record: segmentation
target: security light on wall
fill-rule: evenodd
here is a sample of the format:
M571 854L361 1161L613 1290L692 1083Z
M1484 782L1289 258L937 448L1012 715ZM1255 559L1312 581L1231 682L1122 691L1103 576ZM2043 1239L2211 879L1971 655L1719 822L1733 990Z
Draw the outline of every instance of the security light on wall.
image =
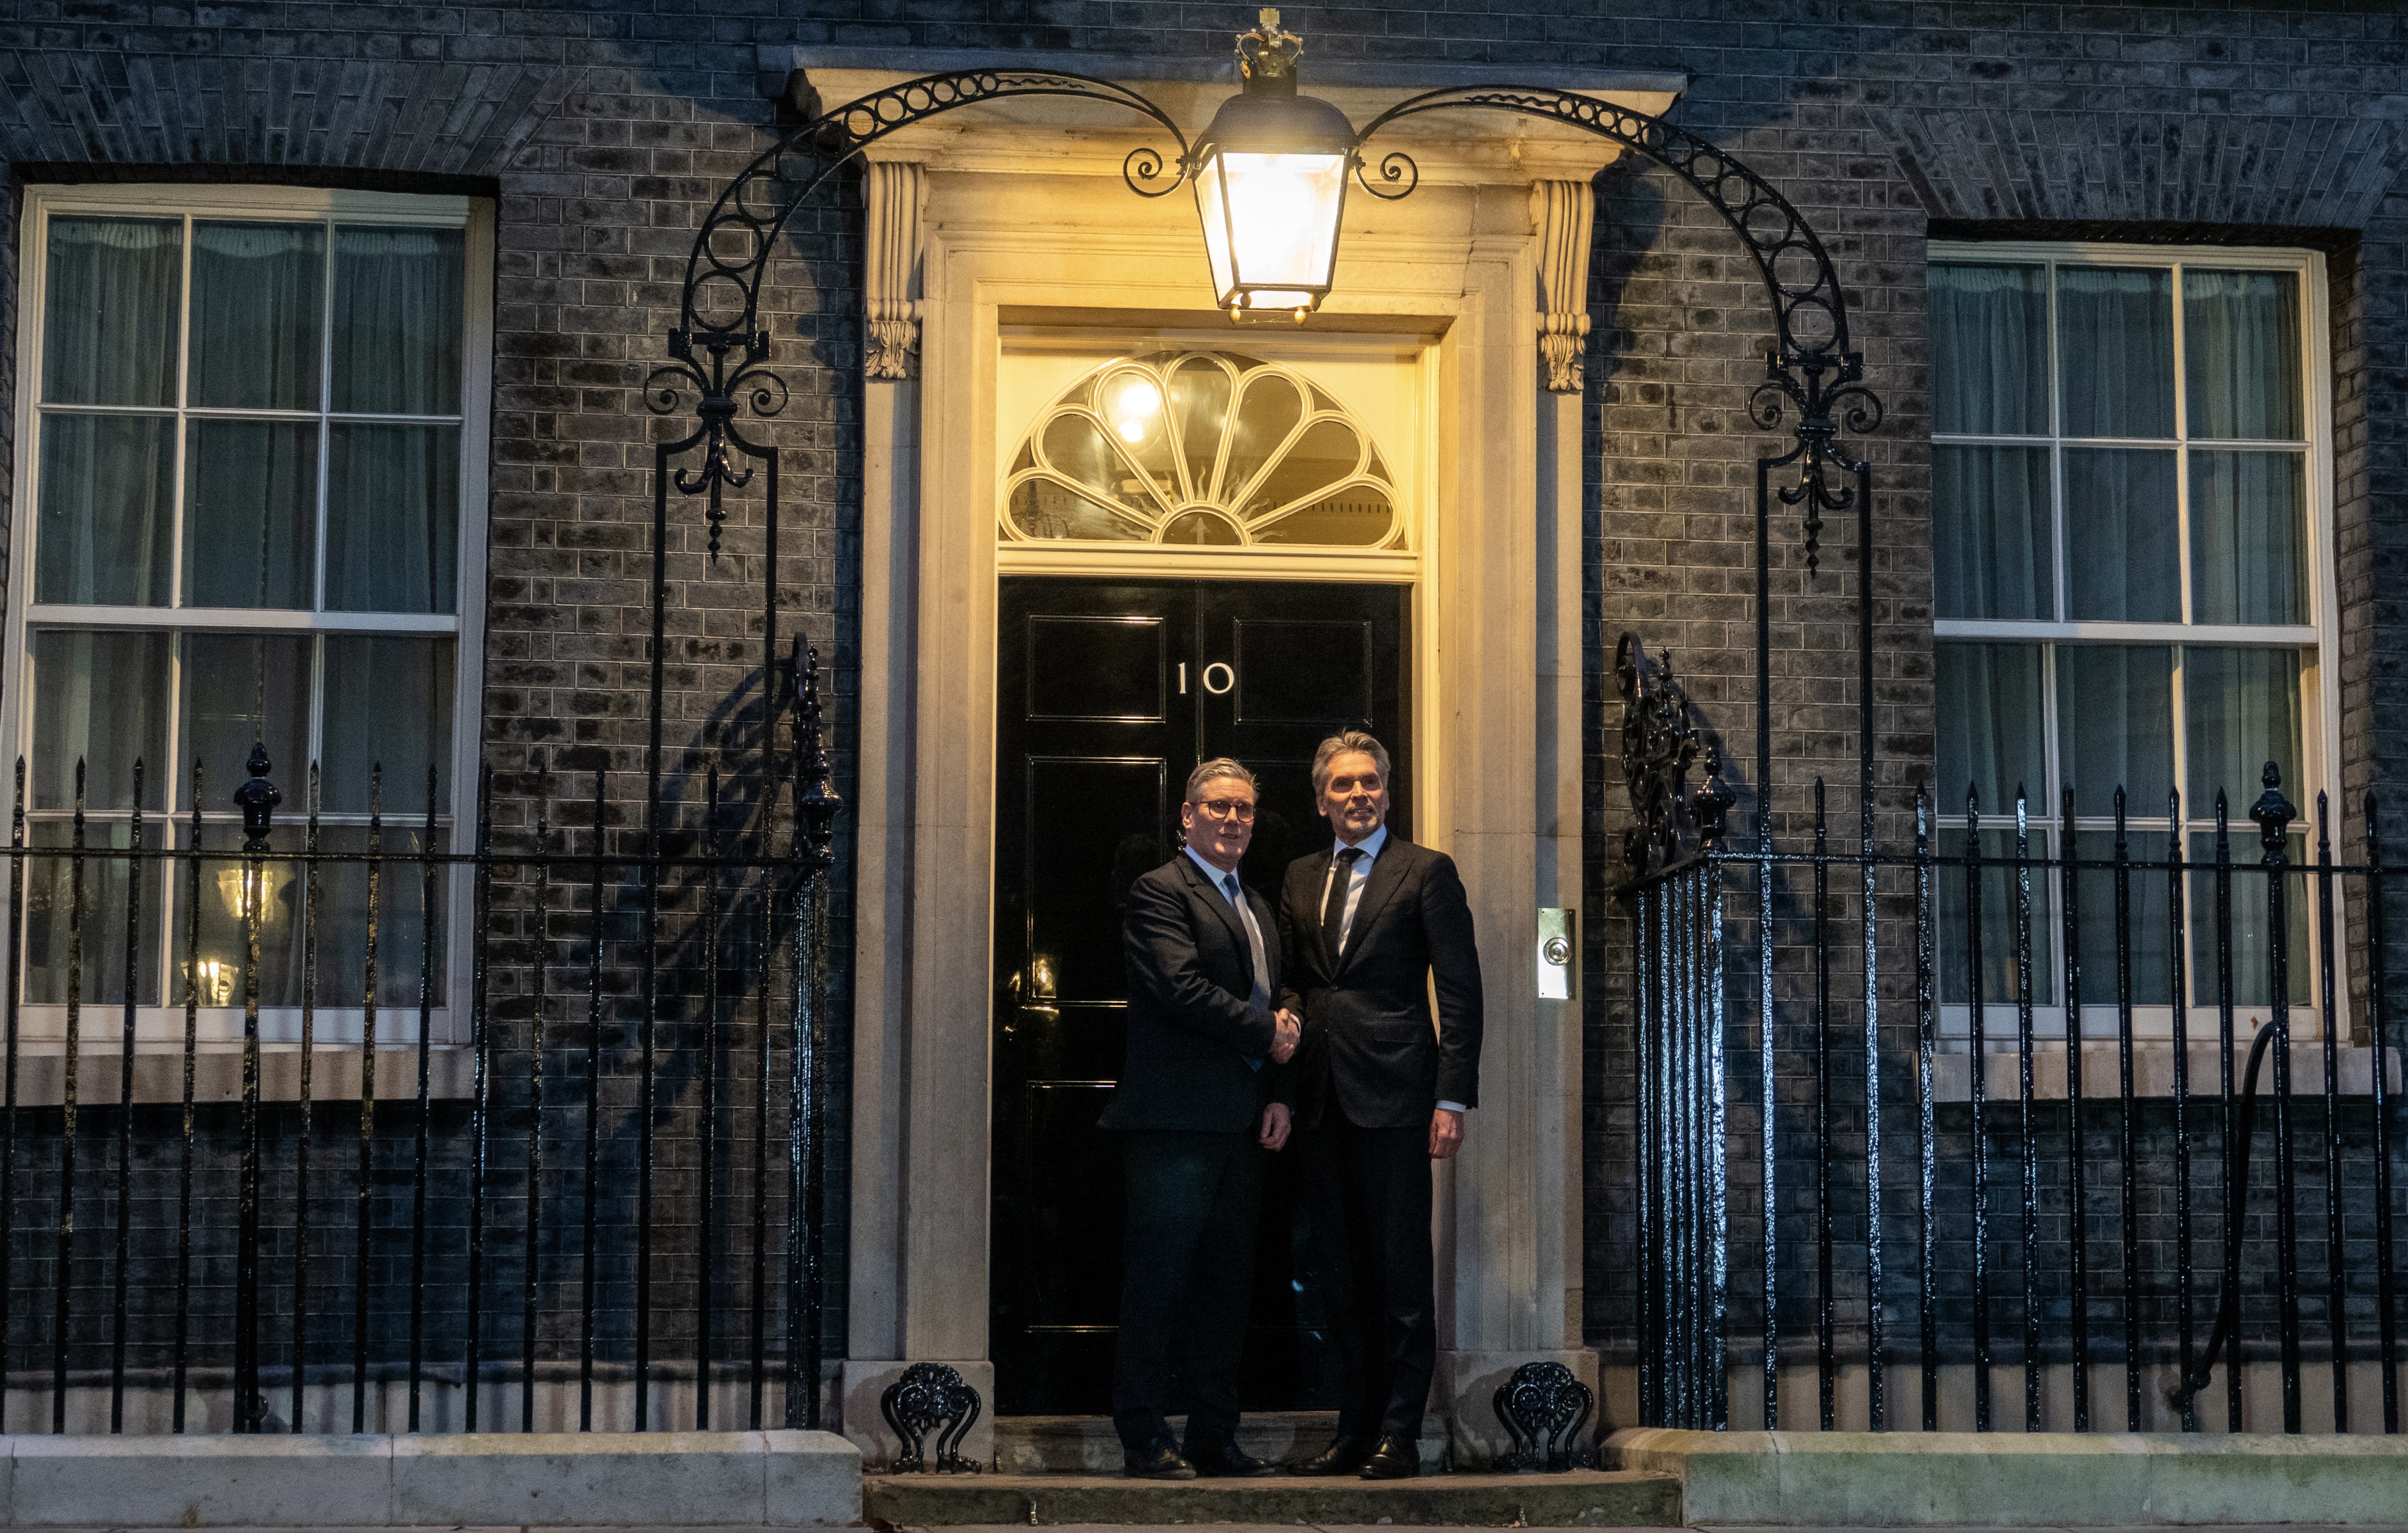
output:
M1302 46L1297 36L1280 30L1278 10L1265 7L1256 31L1240 36L1237 50L1244 89L1221 106L1189 160L1218 305L1235 320L1292 318L1300 323L1330 291L1347 176L1354 166L1356 136L1345 115L1326 101L1297 94L1296 65Z

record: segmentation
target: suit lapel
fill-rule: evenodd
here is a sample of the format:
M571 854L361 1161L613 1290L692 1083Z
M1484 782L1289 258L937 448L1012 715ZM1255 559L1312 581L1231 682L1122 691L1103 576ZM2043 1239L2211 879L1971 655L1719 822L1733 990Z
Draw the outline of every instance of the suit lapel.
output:
M1192 895L1209 906L1218 916L1233 940L1241 967L1252 980L1251 946L1242 923L1235 909L1224 894L1197 864L1195 859L1182 850L1177 858L1188 877Z
M1406 846L1392 831L1379 856L1375 858L1348 931L1348 939L1336 970L1343 971L1362 950L1374 924L1405 877Z

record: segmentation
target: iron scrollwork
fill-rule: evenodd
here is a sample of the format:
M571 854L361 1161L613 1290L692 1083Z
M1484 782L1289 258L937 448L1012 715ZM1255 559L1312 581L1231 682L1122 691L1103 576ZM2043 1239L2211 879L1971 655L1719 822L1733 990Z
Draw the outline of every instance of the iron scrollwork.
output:
M1573 1468L1595 1468L1595 1449L1580 1440L1581 1430L1594 1408L1594 1394L1563 1363L1546 1361L1523 1364L1493 1395L1493 1408L1513 1446L1495 1461L1498 1472L1566 1472Z
M1689 837L1694 836L1699 851L1711 851L1723 838L1736 795L1723 781L1719 746L1706 739L1693 718L1685 692L1675 679L1669 655L1659 655L1652 666L1638 637L1625 632L1617 643L1615 673L1624 709L1620 754L1636 824L1624 830L1623 861L1631 879L1644 878L1680 861ZM1707 780L1693 794L1686 778L1702 751Z
M960 1455L959 1447L981 1414L982 1402L978 1390L964 1381L956 1369L944 1364L921 1363L909 1366L899 1379L881 1393L880 1411L902 1446L889 1472L977 1473L982 1466ZM933 1458L925 1452L930 1432L936 1432Z
M1879 399L1862 385L1862 355L1852 348L1843 294L1828 251L1797 208L1765 179L1719 146L1658 118L1580 93L1542 88L1488 85L1440 89L1409 98L1370 120L1358 136L1364 142L1393 122L1432 111L1463 108L1501 110L1559 123L1613 140L1664 166L1702 196L1737 234L1759 271L1774 310L1776 347L1767 354L1768 379L1750 402L1749 416L1760 429L1777 429L1785 408L1797 409L1796 448L1768 465L1797 469L1797 483L1780 492L1783 504L1802 509L1805 551L1810 572L1818 568L1823 516L1856 507L1867 466L1840 448L1839 433L1867 434L1878 429L1884 412ZM1412 191L1383 192L1362 176L1359 157L1356 175L1368 192L1392 200ZM1400 153L1382 161L1383 178L1392 183L1403 173L1394 165ZM1858 484L1833 483L1835 474L1856 477Z
M760 321L762 292L769 258L792 215L846 164L883 138L955 107L1012 96L1068 96L1123 107L1149 120L1177 141L1174 156L1145 146L1128 154L1123 178L1140 196L1162 196L1184 183L1190 169L1186 139L1168 114L1138 93L1108 80L1067 73L996 69L932 74L875 92L783 132L722 191L695 238L684 280L680 323L667 334L670 361L654 369L645 382L645 407L657 415L672 414L689 392L696 395L694 432L664 446L665 457L702 449L699 470L678 469L673 481L681 495L706 495L710 553L717 557L724 520L724 493L750 485L755 469L738 464L738 456L757 462L769 456L764 445L745 437L736 421L747 407L755 418L775 418L787 404L787 385L770 366L771 337Z

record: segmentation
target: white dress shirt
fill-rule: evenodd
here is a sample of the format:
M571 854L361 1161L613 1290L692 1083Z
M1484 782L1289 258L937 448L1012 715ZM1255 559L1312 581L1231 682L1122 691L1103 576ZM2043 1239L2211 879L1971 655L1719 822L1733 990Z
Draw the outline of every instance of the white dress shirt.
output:
M1385 847L1388 834L1383 824L1353 848L1362 854L1352 865L1340 924L1338 953L1342 954L1350 938L1352 926L1373 865ZM1321 907L1326 910L1330 889L1330 880L1336 876L1338 866L1337 853L1348 848L1342 838L1335 843L1329 868L1325 877ZM1467 1110L1461 1104L1440 1099L1435 1104L1437 1108L1460 1113Z

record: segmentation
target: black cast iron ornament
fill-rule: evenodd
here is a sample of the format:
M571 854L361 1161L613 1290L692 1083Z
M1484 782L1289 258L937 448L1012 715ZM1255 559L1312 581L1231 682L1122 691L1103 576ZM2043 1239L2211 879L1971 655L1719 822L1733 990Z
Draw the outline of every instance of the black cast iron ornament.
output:
M787 129L722 191L698 232L688 261L680 322L667 335L670 358L646 380L646 406L657 414L673 413L689 389L696 394L692 433L662 447L666 456L701 449L701 468L675 471L680 494L706 496L710 553L718 553L725 490L749 485L754 469L736 460L769 461L770 450L740 429L741 413L770 419L784 409L787 387L768 366L772 341L759 316L767 265L792 216L840 168L884 137L959 107L1017 96L1065 96L1124 108L1169 136L1174 152L1142 145L1124 158L1124 182L1142 197L1168 195L1197 173L1200 157L1167 110L1124 84L1072 73L999 68L931 74L869 93ZM1402 150L1384 152L1371 174L1362 146L1392 123L1436 111L1497 110L1559 124L1612 140L1661 165L1698 193L1733 231L1756 265L1770 301L1776 339L1749 416L1770 431L1794 408L1796 447L1766 466L1797 472L1780 501L1801 509L1808 569L1817 569L1823 517L1861 504L1867 465L1842 447L1841 434L1876 431L1884 414L1878 398L1862 385L1862 355L1853 349L1844 297L1828 251L1794 206L1763 177L1717 145L1659 118L1573 91L1500 84L1444 88L1411 97L1377 116L1354 135L1349 156L1354 182L1383 201L1406 198L1418 187L1418 166ZM1292 80L1301 42L1270 19L1238 38L1238 57L1245 79Z
M901 1377L881 1393L880 1411L902 1446L889 1472L978 1473L982 1466L960 1455L959 1448L982 1411L980 1395L952 1366L921 1362L908 1367ZM925 1452L929 1433L936 1432L933 1458Z
M1620 754L1635 823L1624 830L1623 861L1631 879L1642 878L1680 861L1692 837L1700 852L1712 851L1724 836L1736 795L1723 781L1719 746L1706 741L1693 718L1685 692L1674 678L1670 655L1659 655L1651 666L1640 638L1626 631L1617 643L1615 675L1624 708ZM1692 793L1686 777L1702 750L1708 780Z
M1596 1461L1595 1448L1579 1440L1581 1432L1594 1407L1594 1394L1564 1363L1546 1361L1523 1364L1493 1396L1493 1408L1513 1444L1493 1466L1499 1472L1565 1472L1575 1468L1594 1468Z

